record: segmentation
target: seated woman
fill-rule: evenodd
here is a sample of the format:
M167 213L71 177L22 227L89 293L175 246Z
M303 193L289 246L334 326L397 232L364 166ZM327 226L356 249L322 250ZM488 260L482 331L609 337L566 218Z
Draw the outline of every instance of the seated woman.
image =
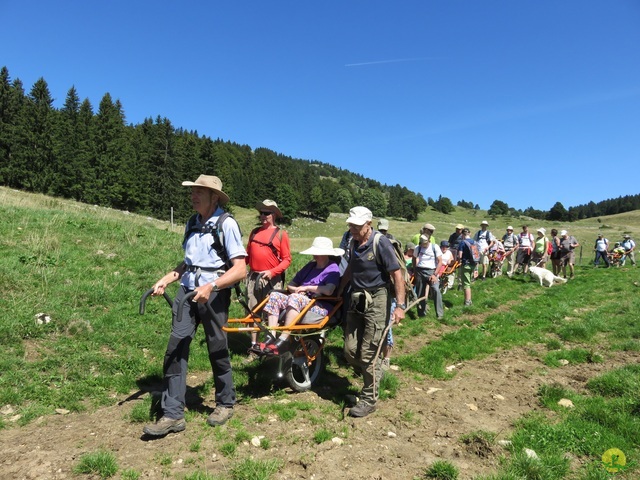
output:
M313 260L306 264L286 287L290 294L272 291L263 310L268 313L268 323L269 327L277 326L282 312L285 311L284 326L290 325L298 315L309 303L313 297L332 295L340 282L339 259L344 253L343 249L334 247L331 239L324 237L316 237L309 249L299 252L302 254L313 255ZM274 343L271 338L265 343L257 345L253 351L270 355L280 355L279 349L288 341L289 332L283 332ZM328 302L318 301L308 310L307 314L312 313L318 317L317 321L326 316L331 306Z

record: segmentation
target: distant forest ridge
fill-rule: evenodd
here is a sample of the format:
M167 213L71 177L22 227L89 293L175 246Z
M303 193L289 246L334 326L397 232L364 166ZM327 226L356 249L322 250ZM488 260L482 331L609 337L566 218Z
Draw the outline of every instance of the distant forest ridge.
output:
M444 213L451 213L455 208L450 199L441 196L436 200L415 193L400 185L390 186L326 163L292 158L265 148L255 148L200 135L196 132L174 127L168 118L146 119L138 125L126 125L123 105L105 92L96 112L88 99L81 100L74 86L69 89L63 106L59 109L53 108L53 100L45 78L38 78L27 95L19 78L11 80L7 66L0 69L0 184L13 188L46 194L162 218L173 208L176 219L185 220L192 211L188 196L180 184L182 180L194 180L201 172L219 176L232 204L248 208L267 198L276 200L288 222L299 214L325 220L331 212L346 213L353 205L366 205L378 217L404 218L413 222L428 205ZM548 212L532 209L516 210L499 200L494 201L489 211L493 215L525 215L540 219L571 220L640 209L640 194L565 209L559 202ZM480 209L477 204L461 200L457 206Z

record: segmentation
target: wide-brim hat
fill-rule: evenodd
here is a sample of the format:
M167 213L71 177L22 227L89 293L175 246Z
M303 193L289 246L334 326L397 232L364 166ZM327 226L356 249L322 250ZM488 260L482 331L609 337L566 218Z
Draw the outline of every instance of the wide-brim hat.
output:
M488 221L484 220L483 220L480 225L482 226L483 225L489 226L487 225L489 225Z
M435 233L436 227L429 223L425 223L422 228L422 230L426 230L425 229L429 230Z
M218 203L221 205L225 205L229 200L229 196L222 191L222 182L219 178L215 176L205 175L200 175L195 182L186 181L182 182L182 186L193 187L201 187L210 189L217 193L219 197Z
M315 237L311 247L299 253L309 255L321 255L336 256L340 256L344 255L345 251L341 248L334 248L333 243L331 239L326 237Z
M283 216L275 201L269 199L265 199L264 201L256 203L255 208L259 211L269 211L273 213L275 218L279 219L284 217Z
M457 224L455 227L455 229L460 229L460 230L464 229L464 225L460 224Z
M542 227L537 229L537 232L542 233L544 236L546 233L546 229Z
M510 226L507 226L506 230L514 230L513 226L509 225Z

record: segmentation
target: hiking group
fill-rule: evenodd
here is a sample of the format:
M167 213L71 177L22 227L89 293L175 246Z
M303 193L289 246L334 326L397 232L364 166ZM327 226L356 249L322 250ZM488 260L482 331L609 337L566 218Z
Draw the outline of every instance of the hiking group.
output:
M427 222L404 248L388 231L390 222L382 218L374 230L372 212L362 205L352 208L346 221L348 227L337 249L329 237L316 237L309 248L299 253L314 257L287 284L284 276L292 260L288 233L276 224L283 216L275 201L268 199L258 203L259 225L251 231L245 248L238 222L222 208L229 200L218 177L201 174L195 182L186 181L181 184L191 188L191 204L196 213L188 220L182 243L184 259L153 285L152 295L163 295L168 284L179 281L180 287L173 303L171 329L163 364L163 384L160 405L163 415L155 422L144 426L143 433L154 437L184 430L189 350L198 326L202 324L214 379L215 407L207 419L209 426L222 425L233 416L236 397L226 333L223 329L228 320L232 288L245 283L248 308L253 309L263 301L269 327L288 324L317 296L343 297L345 306L342 325L344 330L344 358L363 377L359 401L347 411L351 417L365 417L376 410L380 380L388 364L393 344L392 325L401 323L409 302L417 303L418 316L426 315L429 296L433 301L437 319L443 319L444 312L440 283L443 278L452 285L457 276L459 288L464 290L464 306L471 306L471 284L477 278L484 280L489 272L502 275L502 261L506 260L509 278L519 269L526 273L530 262L543 267L551 258L554 273L569 270L573 279L577 240L563 229L558 237L555 228L549 241L544 228L539 228L535 239L524 224L520 235L514 235L511 226L499 240L488 230L488 222L483 221L475 235L460 223L448 240L437 244L434 238L435 227ZM260 343L257 333L252 333L249 355L278 355L291 339L284 330L279 337L272 335ZM310 323L327 315L329 305L320 300L309 309ZM627 257L635 265L633 240L625 237L622 265ZM609 255L603 255L601 248L609 242L598 239L595 249L608 266ZM186 298L191 298L187 308L183 308Z

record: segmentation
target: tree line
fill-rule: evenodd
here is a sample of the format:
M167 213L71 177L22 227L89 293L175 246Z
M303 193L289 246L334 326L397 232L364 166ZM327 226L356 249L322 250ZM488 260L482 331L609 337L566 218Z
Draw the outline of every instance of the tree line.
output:
M180 184L182 180L194 180L201 173L214 174L220 177L233 205L250 208L265 198L276 199L287 221L299 215L325 220L331 212L346 212L356 204L367 205L377 217L404 218L412 222L428 206L423 197L399 185L389 186L363 176L325 163L292 158L265 148L257 148L212 138L174 127L168 118L146 118L141 124L127 124L122 104L108 93L104 94L96 112L88 99L81 100L75 87L69 88L62 108L56 109L45 78L38 79L27 94L21 81L10 77L7 67L0 69L0 185L163 218L167 218L172 207L177 219L184 221L192 213L189 198Z
M494 216L502 215L519 216L525 216L541 220L560 221L566 221L570 222L587 218L618 214L640 209L640 194L623 196L613 199L609 199L596 203L591 201L587 204L567 208L560 202L556 202L549 211L543 211L529 207L521 211L509 207L507 203L496 199L491 205L488 211L489 215Z
M38 78L27 95L19 78L11 80L7 67L0 68L0 184L6 186L167 219L172 207L176 219L185 221L191 211L190 201L180 184L180 180L195 179L201 172L220 176L233 205L250 208L265 198L276 199L287 222L300 214L325 220L332 211L345 213L356 204L367 205L377 217L403 218L413 222L427 206L446 214L453 212L455 207L449 198L427 199L399 185L390 186L326 163L292 158L265 148L257 148L200 135L196 132L174 127L169 119L163 117L149 118L137 125L127 124L122 104L105 92L96 111L88 99L81 100L74 86L69 89L62 107L56 110L46 80ZM544 220L570 221L640 209L640 194L566 208L558 201L548 212L535 209L516 210L501 200L495 200L489 209L489 215L526 216ZM456 206L479 210L479 205L461 199Z

